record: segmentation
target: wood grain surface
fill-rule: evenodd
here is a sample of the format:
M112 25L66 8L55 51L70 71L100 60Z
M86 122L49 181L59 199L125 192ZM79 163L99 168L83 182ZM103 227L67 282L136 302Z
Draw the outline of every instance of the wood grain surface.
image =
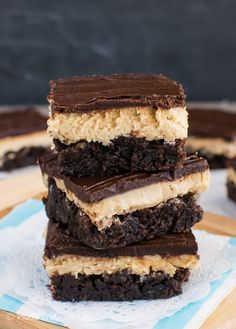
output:
M23 175L12 178L6 180L0 181L0 217L2 217L6 214L16 205L30 198L34 198L41 199L46 191L43 185L40 173L36 172L29 175ZM224 300L210 316L201 327L201 329L236 329L236 287ZM204 216L203 221L195 226L195 228L205 230L212 233L236 237L236 220L222 216L217 215L210 213L206 213ZM45 322L35 320L25 317L18 316L7 312L0 311L0 329L58 329L62 327L49 324Z

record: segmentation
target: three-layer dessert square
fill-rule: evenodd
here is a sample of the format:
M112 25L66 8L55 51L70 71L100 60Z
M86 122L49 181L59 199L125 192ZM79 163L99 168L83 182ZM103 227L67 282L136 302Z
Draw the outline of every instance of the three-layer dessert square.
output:
M54 299L62 301L78 301L85 300L108 301L128 301L136 299L148 299L167 298L178 295L182 292L182 286L189 278L190 270L198 265L197 244L193 235L191 232L180 234L170 234L155 240L145 241L129 246L116 248L105 250L98 250L84 246L75 239L67 236L61 228L56 224L49 221L45 250L44 261L46 270L50 278L51 282L49 286Z
M51 89L48 99L50 103L50 117L48 123L48 130L53 139L55 148L58 154L59 169L61 173L68 175L85 176L95 176L114 175L129 172L147 172L166 169L177 164L186 157L184 147L188 125L184 91L181 85L161 75L147 75L130 74L124 75L77 77L57 80L50 83Z
M40 163L44 181L48 187L48 195L45 200L47 216L62 226L67 234L73 236L83 243L97 249L113 248L119 246L123 246L162 235L175 232L188 232L194 224L202 219L202 208L196 204L195 195L207 189L209 172L206 160L195 157L191 157L172 169L154 173L138 173L107 177L83 177L65 176L59 172L56 154L41 159Z

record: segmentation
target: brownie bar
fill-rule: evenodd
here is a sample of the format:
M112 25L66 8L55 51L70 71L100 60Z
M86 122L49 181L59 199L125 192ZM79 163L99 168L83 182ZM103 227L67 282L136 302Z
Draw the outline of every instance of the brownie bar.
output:
M166 299L178 295L182 293L182 284L188 280L190 273L189 269L179 268L173 277L160 271L151 273L142 277L138 275L131 274L127 271L122 271L111 274L93 275L83 275L79 274L76 278L70 275L56 275L51 278L50 290L54 299L60 301L72 301L72 302L89 300L98 301L128 301L144 299Z
M156 108L168 108L185 106L185 95L182 86L162 75L126 74L114 74L109 76L102 75L98 75L83 77L74 77L50 81L51 90L48 99L52 104L52 113L59 112L86 112L115 108L135 106L136 107L146 105Z
M50 220L49 222L45 248L44 263L48 274L51 280L50 288L53 296L56 300L67 301L92 300L99 300L103 301L108 300L127 300L161 298L166 298L182 293L182 283L188 280L189 274L189 269L196 267L198 263L197 244L193 235L191 232L182 234L170 234L154 240L140 242L130 246L116 248L103 250L98 250L85 246L72 237L67 236L62 228Z
M15 169L37 164L37 162L38 158L44 155L48 152L50 151L50 147L46 148L47 147L42 147L38 146L40 147L25 147L16 152L12 151L7 152L2 158L1 161L0 167L0 171L10 171Z
M185 158L184 144L187 137L188 122L185 101L185 97L182 87L175 82L161 75L148 75L129 74L121 75L82 77L74 77L50 82L51 90L48 98L50 105L50 117L48 121L48 131L54 141L59 157L60 171L68 175L87 176L111 175L132 172L162 170L174 165Z
M167 143L162 140L147 141L143 138L127 137L119 137L111 141L109 145L104 145L98 142L87 142L85 141L70 145L67 146L58 140L54 140L55 149L58 153L58 162L60 172L66 175L85 176L109 176L126 173L127 172L150 172L160 170L164 170L174 166L180 161L185 159L185 149L184 151L185 140L177 140L173 143Z
M83 211L82 216L86 214L90 221L101 231L110 226L118 219L120 215L127 215L141 210L155 207L165 203L169 200L181 197L187 194L197 194L206 189L208 185L209 172L207 161L194 157L188 159L171 170L152 173L127 174L116 176L103 176L85 177L65 176L58 171L57 156L49 154L39 160L44 179L45 185L51 179L55 182L58 188L61 192L65 193L67 198L75 204L78 209ZM188 223L193 222L191 219Z
M103 230L98 230L97 226L92 223L90 219L85 213L66 197L65 193L58 189L53 179L50 179L48 186L48 197L44 199L47 216L55 222L58 222L64 229L66 233L76 238L81 242L96 249L105 249L128 245L140 241L148 239L152 239L160 235L171 233L178 233L190 231L191 227L202 219L203 212L201 207L196 204L195 197L191 195L187 195L169 200L159 206L136 211L125 215L114 216L113 224Z

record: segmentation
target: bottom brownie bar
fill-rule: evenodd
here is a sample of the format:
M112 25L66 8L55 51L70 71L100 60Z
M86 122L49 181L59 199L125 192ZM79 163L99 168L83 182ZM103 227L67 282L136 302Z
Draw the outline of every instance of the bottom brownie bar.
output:
M50 150L50 147L46 148L41 146L37 146L33 147L25 147L17 151L10 151L4 154L2 158L0 160L0 171L10 171L17 168L20 168L32 165L36 165L37 161L38 158L42 156Z
M189 269L180 268L176 272L173 277L161 271L153 272L143 276L132 274L128 270L116 272L111 274L89 275L80 274L76 277L71 275L57 275L52 277L50 289L55 300L64 301L72 301L72 302L85 300L104 301L128 301L144 299L163 299L172 297L182 293L182 284L188 280L190 273Z
M50 288L54 299L62 301L78 301L85 300L108 301L130 301L136 299L148 299L167 298L178 295L182 292L182 285L189 279L190 269L198 266L197 244L192 233L169 234L154 240L140 242L130 246L116 248L104 250L97 250L81 244L75 239L66 235L59 225L49 221L48 229L45 248L44 261L45 267L51 281Z
M128 214L116 216L115 217L112 225L102 230L98 230L97 226L93 224L89 218L85 213L66 197L65 193L58 189L53 179L49 179L48 197L44 199L47 216L55 222L60 223L64 228L67 234L73 236L83 243L94 248L101 249L111 248L119 246L123 246L147 239L152 239L160 235L171 233L179 233L189 231L193 225L201 220L203 213L202 208L196 204L195 196L188 194L184 196L171 199L161 205L132 212Z

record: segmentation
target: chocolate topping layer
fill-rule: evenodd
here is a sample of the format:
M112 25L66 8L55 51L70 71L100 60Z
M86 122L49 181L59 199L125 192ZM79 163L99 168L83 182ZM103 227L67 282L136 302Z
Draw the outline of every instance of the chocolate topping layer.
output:
M32 132L36 131L45 130L47 129L47 117L42 114L34 107L27 107L24 109L21 108L2 112L0 109L0 138L11 136L15 136Z
M91 248L79 243L77 239L65 235L63 229L59 228L59 224L54 223L50 220L49 222L47 235L45 249L45 256L49 258L53 258L64 254L85 256L88 257L94 257L109 258L121 256L137 256L154 255L156 254L165 256L170 255L180 255L187 254L196 255L198 250L197 243L194 236L191 231L186 233L181 233L171 234L151 240L139 242L132 245L104 250L100 250Z
M213 137L217 137L222 138L229 141L232 141L236 139L236 114L224 111L212 109L199 109L194 107L192 108L188 108L189 112L189 136Z
M174 168L168 171L164 171L155 173L140 173L121 175L110 177L79 177L67 176L60 174L57 161L57 156L53 154L50 154L43 157L39 161L42 173L47 175L51 178L58 178L62 179L66 187L78 197L83 202L91 203L134 189L150 185L154 183L177 180L184 176L204 171L208 169L207 161L202 158L190 157L185 161L182 162Z
M182 86L162 75L125 74L121 75L115 74L108 76L103 75L83 77L74 77L50 81L51 90L48 99L51 104L52 112L84 112L116 108L139 106L150 106L156 108L169 109L175 107L181 107L185 106L185 95Z

